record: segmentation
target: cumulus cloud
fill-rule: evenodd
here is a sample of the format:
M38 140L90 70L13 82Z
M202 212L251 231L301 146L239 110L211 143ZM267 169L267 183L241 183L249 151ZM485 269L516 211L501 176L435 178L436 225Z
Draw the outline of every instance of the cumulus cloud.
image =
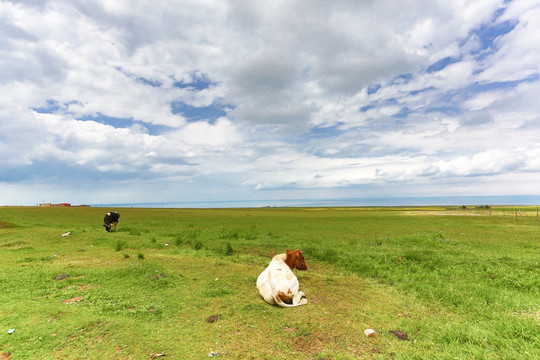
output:
M170 200L190 195L230 198L233 192L247 198L295 194L302 190L311 197L321 189L348 189L362 195L362 190L401 193L422 193L422 188L445 195L473 190L461 182L474 178L498 194L515 191L508 178L530 179L539 172L538 154L540 70L539 59L540 1L521 0L443 1L367 1L260 1L233 0L132 2L43 0L38 2L0 1L1 37L6 40L0 43L0 147L0 184L11 188L15 198L25 186L40 184L32 179L54 179L64 190L79 186L92 189L108 179L125 189L122 200L138 201L137 183L150 194ZM178 196L164 195L165 191L178 192Z

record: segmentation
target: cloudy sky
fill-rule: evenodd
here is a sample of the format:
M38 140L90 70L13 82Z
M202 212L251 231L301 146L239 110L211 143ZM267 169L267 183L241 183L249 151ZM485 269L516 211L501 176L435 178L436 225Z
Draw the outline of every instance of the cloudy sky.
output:
M168 0L158 1L96 0L0 0L0 205L29 204L43 202L102 203L363 197L481 195L540 195L540 0L379 0L333 1Z

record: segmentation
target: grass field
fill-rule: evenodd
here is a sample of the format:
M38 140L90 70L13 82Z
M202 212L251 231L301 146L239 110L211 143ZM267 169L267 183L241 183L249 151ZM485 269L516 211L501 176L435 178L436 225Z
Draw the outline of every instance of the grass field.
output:
M535 208L496 208L482 211L438 208L210 209L117 209L121 214L118 232L106 233L101 225L106 208L44 208L0 207L0 359L155 359L202 359L214 350L221 358L244 359L540 359L540 226ZM296 273L309 305L288 310L268 305L258 295L254 281L273 256L288 249L302 248L310 270ZM362 331L372 327L378 336L367 338ZM409 340L400 340L392 331L406 332ZM69 231L71 236L60 236Z

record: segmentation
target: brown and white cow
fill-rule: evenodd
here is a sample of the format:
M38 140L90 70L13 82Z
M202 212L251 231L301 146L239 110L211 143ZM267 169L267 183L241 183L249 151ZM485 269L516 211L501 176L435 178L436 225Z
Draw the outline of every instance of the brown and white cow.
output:
M257 287L262 298L269 304L276 304L283 307L292 307L307 304L307 300L304 293L299 290L299 283L297 277L293 274L293 269L303 270L307 270L308 268L301 250L292 251L287 248L287 253L275 255L268 266L259 276L257 280Z

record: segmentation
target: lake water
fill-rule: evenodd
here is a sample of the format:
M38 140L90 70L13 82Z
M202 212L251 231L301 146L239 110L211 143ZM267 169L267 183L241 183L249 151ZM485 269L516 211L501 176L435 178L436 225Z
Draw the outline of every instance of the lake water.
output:
M110 204L89 204L94 207L111 207L162 208L249 208L272 207L360 207L383 206L442 206L447 205L456 206L467 205L465 206L494 205L540 205L540 196L536 195L514 195L510 196L461 196L439 197L406 197L372 198L316 199L298 199L264 200L226 201L210 201L176 202L136 203Z

